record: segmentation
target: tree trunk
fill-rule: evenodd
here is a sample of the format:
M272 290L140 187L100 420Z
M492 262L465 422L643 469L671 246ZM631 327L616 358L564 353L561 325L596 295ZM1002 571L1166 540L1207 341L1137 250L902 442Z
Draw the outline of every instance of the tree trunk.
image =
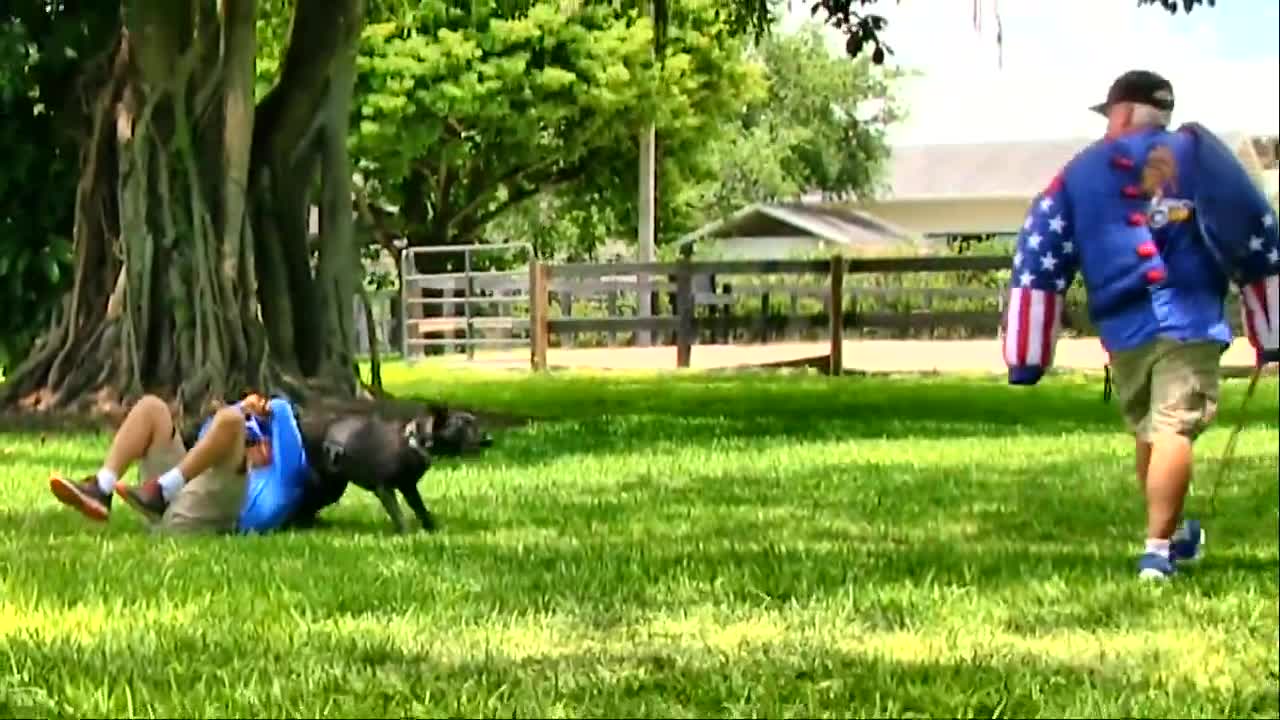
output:
M351 224L350 165L345 146L356 48L363 12L363 0L299 0L279 81L257 109L253 105L256 0L125 0L112 74L97 96L90 139L82 150L82 177L76 189L75 281L49 330L0 390L0 403L36 410L110 410L146 391L174 398L192 412L251 388L302 397L317 386L340 398L357 392L350 314L358 264ZM305 181L317 168L323 170L323 230L317 276L313 278L305 215L312 183Z
M366 325L369 348L370 364L370 386L375 393L383 393L383 384L381 370L381 358L380 339L371 297L361 282L358 286L358 293L360 298Z

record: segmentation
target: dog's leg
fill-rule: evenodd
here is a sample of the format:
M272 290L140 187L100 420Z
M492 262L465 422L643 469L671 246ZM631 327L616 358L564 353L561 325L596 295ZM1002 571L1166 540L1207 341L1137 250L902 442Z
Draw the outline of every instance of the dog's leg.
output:
M383 504L384 508L393 521L397 533L405 533L407 529L398 501L393 490L385 486L378 488L375 493Z
M400 491L404 494L406 501L419 520L423 529L427 531L432 531L437 527L432 514L426 507L416 485L412 484L407 484L400 487Z

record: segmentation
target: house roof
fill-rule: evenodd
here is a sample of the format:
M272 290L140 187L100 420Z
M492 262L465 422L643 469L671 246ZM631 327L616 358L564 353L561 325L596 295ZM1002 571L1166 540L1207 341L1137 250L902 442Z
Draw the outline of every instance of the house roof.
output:
M719 238L751 236L807 236L846 246L871 247L885 247L912 241L912 236L908 231L861 211L832 205L793 202L789 203L758 203L747 206L727 217L704 226L680 239L678 244L685 245L707 237Z
M878 200L902 200L1029 197L1042 188L1078 152L1097 138L1073 138L1008 142L901 146L893 148L887 167L886 187ZM1220 137L1230 146L1238 149L1250 166L1258 159L1247 135L1240 133L1221 133Z

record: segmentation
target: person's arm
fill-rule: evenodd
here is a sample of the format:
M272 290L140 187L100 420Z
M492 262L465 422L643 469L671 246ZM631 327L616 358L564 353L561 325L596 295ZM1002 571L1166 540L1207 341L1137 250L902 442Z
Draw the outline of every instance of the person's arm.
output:
M1280 240L1276 212L1239 160L1234 150L1201 124L1190 121L1178 131L1193 143L1196 215L1203 239L1241 295L1242 324L1249 341L1256 351L1259 365L1280 361Z
M270 431L270 420L271 412L269 404L264 397L256 393L250 393L235 405L244 414L245 420L245 428L246 446L251 447L256 445L266 438Z
M1054 352L1061 329L1061 320L1067 292L1074 281L1078 266L1078 251L1074 244L1070 198L1060 174L1033 201L1018 239L1012 267L1011 288L1003 326L1004 359L1008 370L1008 383L1016 385L1035 385L1052 365Z
M1242 276L1247 278L1240 288L1242 323L1250 343L1255 349L1259 366L1280 361L1280 230L1275 211L1266 207L1261 212L1249 241L1249 251L1243 262Z

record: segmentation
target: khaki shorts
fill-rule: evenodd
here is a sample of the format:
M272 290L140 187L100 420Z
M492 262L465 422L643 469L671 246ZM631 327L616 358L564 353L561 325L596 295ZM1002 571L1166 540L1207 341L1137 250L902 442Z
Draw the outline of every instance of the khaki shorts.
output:
M235 531L247 488L246 475L216 466L189 480L169 505L157 528L161 531L185 533L227 533ZM138 469L141 479L156 478L179 464L187 451L176 429L168 445L153 446L139 463Z
M1219 367L1224 345L1216 342L1180 342L1161 338L1139 347L1111 354L1111 363L1115 389L1127 426L1140 440L1149 441L1155 434L1176 433L1195 440L1216 416L1219 399Z

